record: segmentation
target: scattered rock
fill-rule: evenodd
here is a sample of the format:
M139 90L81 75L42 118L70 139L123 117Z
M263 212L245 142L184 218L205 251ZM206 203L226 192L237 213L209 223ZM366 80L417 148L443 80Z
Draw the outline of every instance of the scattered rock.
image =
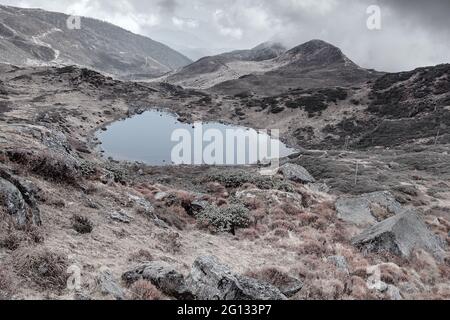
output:
M142 279L149 281L165 294L169 295L181 300L193 300L194 296L187 286L183 275L165 262L161 261L152 261L137 267L123 274L122 279L129 285L134 283Z
M336 210L339 218L344 221L353 223L360 226L370 226L394 214L397 214L402 211L402 206L394 197L390 192L385 191L383 192L377 192L365 194L355 197L347 197L339 198L336 203Z
M317 192L324 193L328 193L330 192L330 188L327 184L323 183L310 183L312 184L308 184L309 189L314 192L319 193Z
M296 182L305 184L308 183L315 183L316 181L307 170L303 167L299 165L291 163L288 163L279 168L279 172L283 174L286 179Z
M139 212L149 216L154 217L155 210L153 205L150 202L143 198L133 195L130 194L129 196L130 200L132 200L138 208Z
M297 278L290 275L282 271L277 268L267 268L269 269L264 269L258 272L250 272L250 274L246 274L251 278L257 279L263 281L264 281L276 287L287 297L292 297L302 289L304 285L302 281Z
M338 269L348 274L349 272L348 268L348 264L346 258L342 256L336 255L335 256L331 256L327 257L327 261L334 264L337 268Z
M281 293L279 289L269 284L247 277L234 274L227 266L220 263L216 257L208 256L199 258L195 261L188 279L187 280L188 285L198 300L285 300L286 296Z
M170 195L166 192L158 192L155 196L155 200L158 201L162 201Z
M366 230L361 234L352 240L354 245L367 252L389 252L402 257L408 258L412 250L416 248L420 248L432 254L439 259L443 259L444 255L443 245L437 236L430 232L425 224L415 211L404 211L404 212L379 223Z
M119 222L126 223L130 223L132 219L124 210L119 210L121 211L116 211L111 213L110 216L110 218Z
M403 300L403 299L400 292L399 288L396 288L398 287L392 285L388 285L387 292L386 292L389 298L392 300L398 301L399 300Z
M109 270L104 270L100 272L100 273L97 277L97 282L100 288L102 294L107 295L113 296L116 300L124 300L125 296L123 291L121 287L116 283L112 274Z

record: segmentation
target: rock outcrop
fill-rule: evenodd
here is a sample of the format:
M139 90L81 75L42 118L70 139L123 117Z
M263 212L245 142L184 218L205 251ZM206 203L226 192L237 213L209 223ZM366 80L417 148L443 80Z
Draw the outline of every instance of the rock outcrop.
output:
M353 244L359 248L367 252L388 252L405 258L409 257L412 250L420 248L432 254L438 259L443 259L444 255L443 244L436 235L431 232L415 211L405 211L371 227L352 240Z
M113 297L117 300L123 300L125 299L125 295L123 290L116 282L112 274L109 270L102 270L100 274L98 275L97 279L97 283L102 294L104 295L108 295Z
M32 192L30 188L16 178L7 171L1 168L0 169L0 205L5 206L6 212L12 216L19 227L22 227L29 223L36 225L40 225L41 223L40 211L37 205Z
M390 192L376 192L365 194L355 197L343 197L338 199L336 203L336 210L339 218L344 221L353 223L360 226L370 226L390 216L397 214L402 211L402 206L394 197Z
M137 267L123 274L122 278L127 284L131 284L141 279L149 281L154 285L162 292L170 296L183 300L193 300L194 296L188 288L184 276L168 264L162 261L152 261Z
M288 163L280 167L279 172L282 173L285 178L292 181L305 184L308 183L312 183L316 182L316 181L308 171L303 167L299 165L291 163Z
M204 256L197 259L194 264L187 282L197 299L204 300L283 300L287 298L275 287L269 284L247 277L233 273L227 266L220 263L217 258L210 256Z

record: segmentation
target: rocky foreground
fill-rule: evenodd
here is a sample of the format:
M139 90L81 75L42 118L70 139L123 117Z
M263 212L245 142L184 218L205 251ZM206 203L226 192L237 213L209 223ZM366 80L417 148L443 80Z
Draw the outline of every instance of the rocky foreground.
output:
M346 90L345 96L337 89L319 92L293 91L271 102L255 96L224 96L196 90L186 90L169 84L120 82L91 71L74 67L54 68L22 68L0 64L0 211L0 297L6 299L352 299L450 299L450 258L448 246L450 241L450 162L447 127L436 136L434 128L426 127L420 135L393 135L392 143L384 145L380 125L370 132L370 140L361 134L364 121L387 121L378 114L381 99L395 99L407 106L411 97L395 95L395 81L416 83L417 73L402 78L378 80L379 85ZM137 163L121 163L102 158L93 133L111 122L155 106L176 112L187 120L212 119L258 127L272 121L277 125L288 119L304 116L305 106L294 117L280 117L284 113L299 109L293 98L303 99L307 96L323 100L325 110L311 110L311 124L318 124L310 139L304 138L305 127L284 126L283 138L299 148L304 140L333 145L333 150L303 150L300 154L285 160L276 177L262 177L256 167L225 168L215 167L150 167ZM330 135L322 135L324 124L317 113L327 117L339 105L356 114L351 126L339 125L349 120L331 118ZM427 116L445 118L449 112L435 91L432 96L437 105L431 112L423 103L417 111L422 122ZM365 101L369 90L374 99L369 119L364 119L353 94ZM393 114L385 126L398 130L399 115ZM376 95L377 90L394 90L389 96ZM415 125L410 117L407 123Z

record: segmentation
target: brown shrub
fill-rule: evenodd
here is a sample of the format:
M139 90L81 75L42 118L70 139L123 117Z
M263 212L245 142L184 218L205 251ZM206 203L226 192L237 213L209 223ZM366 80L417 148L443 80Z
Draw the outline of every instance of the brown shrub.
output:
M289 286L292 282L292 278L284 272L274 267L270 268L265 268L260 270L254 271L248 271L245 275L251 278L257 279L265 282L271 284L276 287L281 288Z
M341 280L337 279L316 279L311 281L306 281L304 286L300 292L296 297L298 298L312 300L338 300L342 299L345 291L345 284Z
M289 231L285 229L281 228L278 228L273 231L273 235L276 237L283 238L289 238L290 234L289 236Z
M406 281L407 281L407 273L401 268L395 264L393 263L384 263L380 265L381 279L383 282L396 285L401 282Z
M274 218L282 218L286 217L286 214L282 208L276 207L269 210L270 217L271 215Z
M253 241L259 238L259 235L257 230L255 229L239 229L236 232L236 236L237 234L238 238Z
M284 203L281 207L281 208L287 215L294 216L298 215L302 213L302 210L295 206L290 203Z
M158 218L165 222L169 226L177 228L178 230L182 230L186 229L186 228L189 223L190 218L187 214L184 208L178 207L171 207L159 206L155 212Z
M324 218L330 221L334 222L337 220L335 206L333 202L329 201L323 201L319 202L313 206L312 205L311 211Z
M296 230L296 226L292 223L288 221L284 220L277 220L275 221L269 225L269 228L272 230L278 229L282 229L290 231L294 231Z
M93 225L91 221L86 217L76 214L72 216L72 228L76 231L81 234L86 234L91 233L93 229Z
M24 239L21 237L21 233L17 231L13 230L11 231L10 231L4 236L0 238L0 248L5 248L5 249L13 251L18 249L21 243Z
M327 251L326 246L322 243L317 240L313 239L305 239L303 243L299 244L297 248L297 252L302 255L322 255L326 253Z
M39 228L35 226L31 225L27 225L18 229L13 219L7 214L3 212L0 212L0 248L4 248L13 251L18 249L23 242L27 242L29 244L42 243L44 240L43 236Z
M314 223L318 220L319 216L310 212L301 212L299 215L298 219L301 226L305 226L310 225Z
M61 290L65 288L68 277L67 271L68 263L66 257L58 253L50 251L49 249L43 248L38 248L26 248L17 253L14 257L14 266L20 276L32 281L43 289L54 290Z
M218 197L222 197L226 198L229 195L227 190L224 186L219 183L215 182L209 182L206 184L206 188L207 192Z
M370 291L368 288L366 280L360 277L356 276L352 276L349 282L348 283L348 288L349 294L353 299L360 300L364 300L368 299L370 295Z
M129 290L131 297L132 300L142 300L146 301L161 300L163 299L163 294L150 282L146 280L141 279L132 284Z

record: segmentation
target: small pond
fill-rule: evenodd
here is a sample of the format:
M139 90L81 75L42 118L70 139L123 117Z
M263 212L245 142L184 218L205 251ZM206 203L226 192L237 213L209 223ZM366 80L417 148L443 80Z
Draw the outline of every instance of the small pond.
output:
M177 115L166 112L151 110L124 120L117 121L108 126L105 131L99 131L96 135L101 143L101 148L105 156L113 158L114 160L140 162L156 166L188 164L198 165L202 164L215 165L238 165L255 164L259 162L265 162L275 158L287 156L295 152L277 139L271 137L268 133L248 128L228 125L216 122L210 122L189 124L178 121Z

